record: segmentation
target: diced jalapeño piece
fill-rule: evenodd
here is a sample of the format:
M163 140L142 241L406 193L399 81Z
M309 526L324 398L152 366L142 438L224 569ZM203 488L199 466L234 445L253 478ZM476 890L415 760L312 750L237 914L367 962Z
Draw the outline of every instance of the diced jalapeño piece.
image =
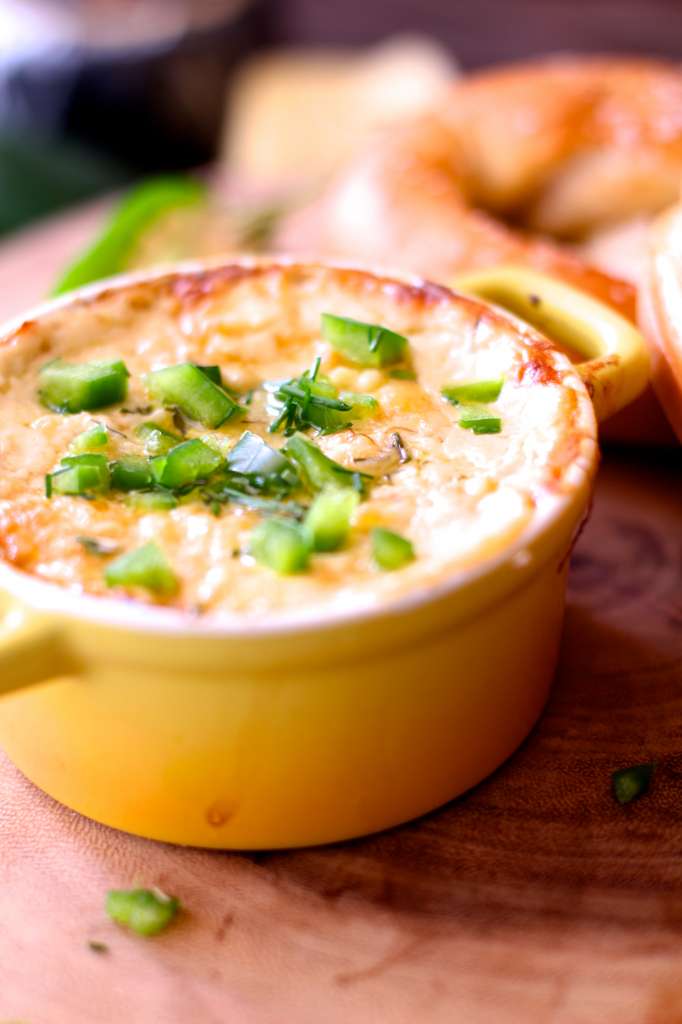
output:
M360 500L357 492L349 488L330 488L321 492L315 499L308 512L303 525L313 550L321 552L335 551L344 545L349 533L352 516Z
M499 398L504 382L504 378L492 379L444 386L441 390L442 395L453 404L482 403L493 403Z
M250 431L245 431L228 454L227 460L229 469L233 472L247 475L254 474L265 476L282 472L289 464L286 457L266 443L262 438Z
M409 540L394 532L384 528L378 527L372 530L371 537L373 559L378 567L385 571L393 571L401 568L414 560L415 556L413 546Z
M152 420L138 425L135 429L135 434L144 444L145 455L152 457L164 454L182 441L181 437L167 430Z
M331 344L334 349L356 364L369 367L382 367L401 362L405 357L409 341L403 336L385 327L327 313L322 316L322 334L325 340Z
M65 457L61 463L62 468L53 473L46 476L45 481L46 496L50 499L53 495L90 496L103 493L108 490L110 482L110 474L107 460L104 455L90 454Z
M39 376L39 396L42 404L56 412L70 414L103 408L123 401L127 393L128 371L123 361L79 363L69 363L61 359L57 359L42 367Z
M197 366L191 363L183 363L146 374L145 378L146 386L153 397L167 407L176 407L187 417L212 429L219 427L242 408L219 386Z
M113 489L124 491L134 491L143 490L154 484L151 466L148 460L139 458L128 457L111 463L111 485Z
M161 490L151 490L151 491L132 492L127 499L127 504L143 512L164 511L172 510L177 507L178 501L170 492Z
M476 434L496 434L501 432L502 426L500 417L496 416L483 406L466 405L461 407L462 412L457 425L463 428L472 430Z
M178 589L178 580L160 548L155 543L151 542L139 548L124 554L108 565L105 571L105 581L108 586L140 587L160 596L172 596Z
M131 890L109 890L106 899L106 910L109 917L118 924L129 929L139 935L146 937L157 935L167 927L176 916L180 908L179 900L160 892L147 889L135 889Z
M306 570L310 556L310 548L304 530L299 524L280 518L271 518L263 521L252 531L250 539L250 551L256 561L281 574L287 575Z
M209 476L224 463L221 455L197 438L180 443L167 453L152 460L151 467L154 480L157 484L172 490L181 489Z
M109 439L109 434L107 428L100 424L95 424L93 427L76 436L71 443L71 450L76 454L83 454L95 452L107 446Z
M283 450L296 464L299 469L304 480L312 491L322 491L326 486L347 487L352 487L361 492L363 488L366 476L348 469L328 457L312 442L302 434L294 434L288 441Z

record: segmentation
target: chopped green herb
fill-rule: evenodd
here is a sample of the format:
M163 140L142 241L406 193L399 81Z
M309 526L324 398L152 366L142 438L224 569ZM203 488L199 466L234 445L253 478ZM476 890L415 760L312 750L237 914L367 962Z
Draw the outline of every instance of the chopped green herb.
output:
M128 457L111 463L111 487L116 490L127 491L140 491L150 487L154 482L150 463L144 459L132 457Z
M160 596L171 596L177 591L179 584L163 553L155 543L151 542L139 548L122 555L109 565L105 572L105 581L108 586L140 587Z
M76 540L88 553L98 557L110 557L117 554L120 550L120 546L116 543L111 541L105 541L95 538L81 535L76 537Z
M612 775L612 786L613 794L618 803L624 805L642 796L648 791L655 769L655 763L639 765L616 771Z
M316 445L303 435L296 433L289 439L283 450L296 464L310 490L314 492L321 491L327 486L350 487L362 491L368 478L366 475L348 469L326 456Z
M106 902L106 912L112 920L141 936L153 936L164 930L173 920L180 909L180 902L158 890L140 889L131 890L112 890L107 893Z
M226 460L234 446L232 439L222 434L203 434L200 439L203 443L216 452L224 459Z
M153 397L167 407L177 407L183 415L212 429L217 428L237 413L243 411L242 407L197 366L191 363L184 363L158 370L146 375L145 380L148 390Z
M129 495L127 499L127 504L141 511L161 511L170 510L176 508L178 504L177 500L170 492L162 490L134 492Z
M344 545L350 531L351 520L360 499L356 491L347 487L342 489L332 488L322 491L314 500L306 516L303 526L312 549L319 552L335 551Z
M461 406L461 414L457 424L462 428L471 430L476 434L496 434L501 432L502 426L501 420L498 416L492 415L484 406L477 406L470 405L466 406Z
M441 392L444 397L453 404L484 403L494 402L499 398L504 382L503 378L488 380L449 385L442 388Z
M75 437L71 444L71 451L76 454L80 454L91 453L107 446L109 439L109 433L106 427L97 423L96 425L80 434Z
M181 442L182 438L150 420L137 426L134 434L144 443L145 456L152 457L165 454L173 447Z
M415 554L413 546L409 540L394 532L384 528L376 527L371 532L372 556L377 566L384 571L393 571L401 568L415 559Z
M183 442L172 449L166 454L153 459L151 463L151 471L157 484L172 490L181 489L194 484L199 480L205 480L223 464L223 459L218 453L198 439L194 439Z
M272 397L269 406L277 416L269 428L270 433L282 432L287 436L299 431L314 427L325 433L337 432L348 427L351 422L351 405L339 398L337 390L331 382L319 376L320 359L318 358L311 370L306 371L298 377L287 381L266 383L265 387Z
M351 361L362 366L381 367L400 362L405 356L409 344L405 337L384 327L330 314L324 313L322 317L322 335L335 349Z
M45 477L45 494L49 499L54 495L83 496L92 496L105 492L110 487L110 474L107 460L104 455L90 454L65 457L61 462L62 468Z
M108 362L70 363L57 359L43 366L39 375L39 396L42 403L53 411L65 414L71 414L83 411L100 409L124 400L127 392L128 372L123 362L119 361Z
M277 518L263 520L252 532L250 539L250 552L259 563L281 574L287 575L303 571L307 568L310 556L310 549L304 529L300 525L289 520Z
M109 948L108 945L100 941L94 940L88 940L87 946L89 950L97 954L105 954L109 952Z

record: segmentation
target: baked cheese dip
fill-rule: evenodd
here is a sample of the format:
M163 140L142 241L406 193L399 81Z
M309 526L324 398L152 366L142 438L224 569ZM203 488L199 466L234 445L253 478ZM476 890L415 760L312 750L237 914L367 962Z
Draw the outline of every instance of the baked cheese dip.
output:
M17 569L71 590L165 605L203 616L309 614L374 607L483 562L520 538L545 500L571 487L571 467L595 441L592 408L574 368L536 334L496 311L438 286L381 277L361 270L325 266L245 262L132 281L53 307L4 338L0 350L0 556Z

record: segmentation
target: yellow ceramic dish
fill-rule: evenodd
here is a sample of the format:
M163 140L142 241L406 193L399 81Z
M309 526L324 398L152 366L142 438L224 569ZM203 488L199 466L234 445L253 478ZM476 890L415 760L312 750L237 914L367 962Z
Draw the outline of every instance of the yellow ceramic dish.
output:
M201 621L177 611L73 593L0 562L0 742L26 775L51 795L92 818L124 830L167 841L219 848L267 848L320 843L369 833L418 816L468 789L500 764L523 740L544 704L555 665L563 613L565 576L572 542L586 514L597 457L594 418L586 391L564 357L550 354L574 395L576 421L567 428L565 441L572 455L559 488L512 543L479 564L360 613L352 609L297 620L280 617L270 623ZM633 389L616 385L642 358L630 326L592 302L594 344L599 344L601 316L608 327L608 360L593 369L597 385L605 373L621 402ZM108 281L36 310L26 318L27 324L96 297L115 285ZM489 322L525 330L499 312L480 305L479 314ZM433 288L413 279L406 283L414 300L428 302ZM542 374L545 342L533 335ZM470 300L440 291L443 301L472 304ZM21 325L13 324L4 337L21 338Z

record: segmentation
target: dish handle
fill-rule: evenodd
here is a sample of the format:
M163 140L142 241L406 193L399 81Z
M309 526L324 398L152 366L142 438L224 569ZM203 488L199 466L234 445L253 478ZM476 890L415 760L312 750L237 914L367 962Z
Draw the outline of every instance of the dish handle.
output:
M466 294L489 301L509 311L538 330L573 359L592 399L597 418L601 423L633 401L646 387L649 377L649 356L643 337L632 323L601 301L555 278L525 267L500 266L464 274L450 282L452 287Z
M11 603L4 607L0 602L0 697L24 688L49 681L74 671L72 660L65 651L59 629L54 620L33 613L17 603Z

